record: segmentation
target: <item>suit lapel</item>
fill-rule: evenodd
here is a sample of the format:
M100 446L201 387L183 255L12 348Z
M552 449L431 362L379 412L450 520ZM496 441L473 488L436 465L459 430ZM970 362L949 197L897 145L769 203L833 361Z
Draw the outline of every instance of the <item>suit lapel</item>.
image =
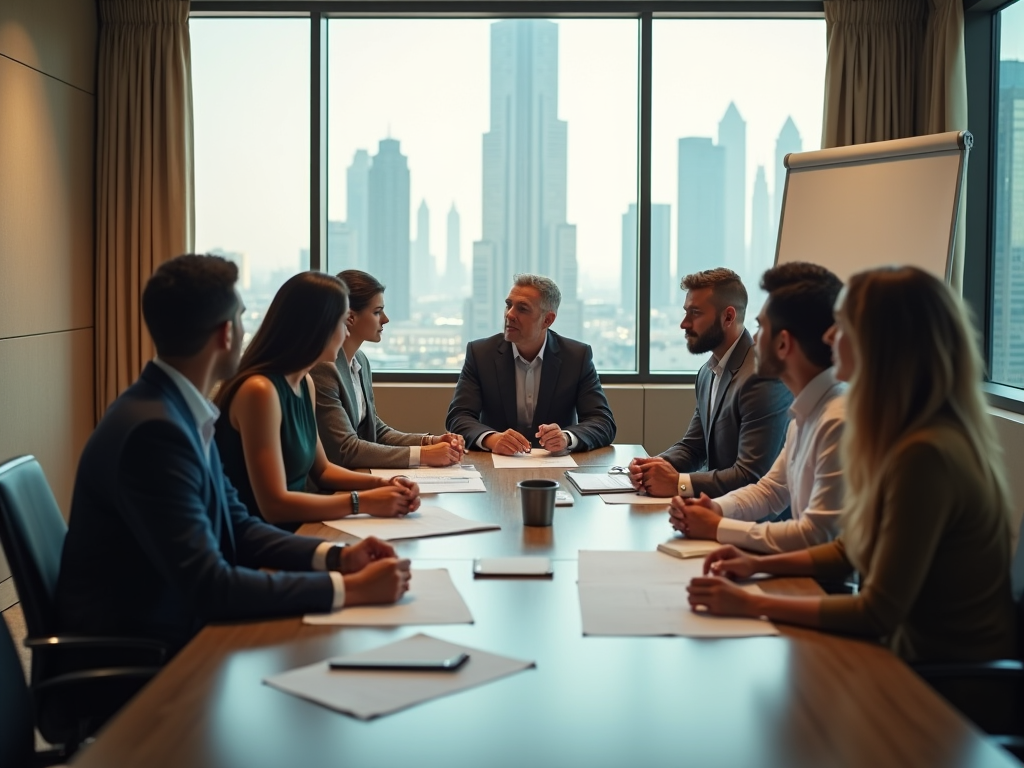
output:
M372 439L376 439L376 416L372 396L372 385L368 361L361 352L357 352L357 358L361 367L360 376L360 384L364 399L366 410L366 423Z
M720 410L736 371L740 369L752 344L751 337L745 329L727 361L727 367L723 372L719 383L716 402L712 403L711 417L709 423L709 433Z
M712 376L709 364L706 363L698 374L696 391L697 409L701 419L705 444L705 451L709 451L711 431L711 410L709 401L710 395Z
M342 405L349 414L354 430L360 439L371 439L364 432L362 425L358 420L358 402L351 370L343 349L341 349L335 363L341 388L340 393L343 401Z
M498 344L494 361L498 390L504 411L506 422L510 428L516 428L518 422L514 354L510 343L503 340Z
M236 562L235 553L235 544L233 532L233 527L228 519L228 505L225 487L225 476L223 472L211 473L211 481L216 495L218 512L213 521L214 534L220 543L222 552L232 563ZM211 466L222 466L216 441L211 446Z
M531 431L535 433L538 426L548 422L548 417L554 398L562 364L559 345L555 334L549 331L541 369L541 379L537 402ZM571 425L559 425L564 429ZM533 440L533 433L527 438Z

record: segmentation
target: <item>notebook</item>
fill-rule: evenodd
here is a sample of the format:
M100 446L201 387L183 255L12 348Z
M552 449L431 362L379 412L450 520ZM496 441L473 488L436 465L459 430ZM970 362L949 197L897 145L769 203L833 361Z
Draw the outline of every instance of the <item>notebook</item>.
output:
M576 488L583 495L587 495L603 493L630 492L634 491L627 474L587 473L567 470L564 475Z

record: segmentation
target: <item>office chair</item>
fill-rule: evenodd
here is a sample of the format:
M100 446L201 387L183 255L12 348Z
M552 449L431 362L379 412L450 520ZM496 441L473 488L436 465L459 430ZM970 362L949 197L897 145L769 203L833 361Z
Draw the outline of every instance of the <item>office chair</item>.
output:
M1024 532L1023 519L1018 544L1011 566L1011 582L1016 604L1018 635L1017 658L985 662L916 664L911 667L956 708L990 736L991 740L1008 751L1020 760L1024 761L1024 548L1020 539Z
M21 456L0 464L0 542L7 557L29 629L25 645L32 650L31 688L36 727L50 744L64 744L68 754L93 733L158 671L167 654L164 644L148 638L101 637L58 634L54 597L67 527L40 466L33 456ZM131 664L109 664L111 659L131 659ZM90 663L90 656L100 663Z

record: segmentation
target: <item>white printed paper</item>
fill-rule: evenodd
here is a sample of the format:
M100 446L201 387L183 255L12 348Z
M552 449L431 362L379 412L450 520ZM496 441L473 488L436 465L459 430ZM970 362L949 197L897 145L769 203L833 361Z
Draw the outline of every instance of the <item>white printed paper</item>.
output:
M529 453L518 453L511 456L507 456L491 453L493 464L496 469L560 468L577 467L577 463L570 454L553 456L548 450L535 448Z
M448 624L473 623L472 614L452 581L448 569L413 569L411 573L410 591L395 604L346 607L329 614L309 614L304 617L304 623L315 625L371 626L398 626L422 624Z
M371 536L390 541L500 529L500 525L471 520L457 515L441 507L422 505L420 509L403 517L383 518L360 515L327 521L322 524L363 539Z

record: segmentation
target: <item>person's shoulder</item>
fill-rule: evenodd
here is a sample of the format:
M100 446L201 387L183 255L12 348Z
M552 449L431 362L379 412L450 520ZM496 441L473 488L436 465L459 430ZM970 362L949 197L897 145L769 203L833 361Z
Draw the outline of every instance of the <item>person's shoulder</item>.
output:
M335 381L339 380L339 370L335 362L317 362L309 372L315 382L328 381Z
M255 374L246 378L238 387L232 400L232 405L237 403L241 405L261 407L280 402L276 387L271 378L262 374Z
M497 350L500 345L505 342L503 334L499 333L492 336L478 339L470 341L468 345L476 356L489 354Z
M578 354L583 354L591 350L591 346L584 342L559 334L552 330L548 331L549 337L548 342L550 346L553 339L554 345L558 347L559 351L563 353Z

